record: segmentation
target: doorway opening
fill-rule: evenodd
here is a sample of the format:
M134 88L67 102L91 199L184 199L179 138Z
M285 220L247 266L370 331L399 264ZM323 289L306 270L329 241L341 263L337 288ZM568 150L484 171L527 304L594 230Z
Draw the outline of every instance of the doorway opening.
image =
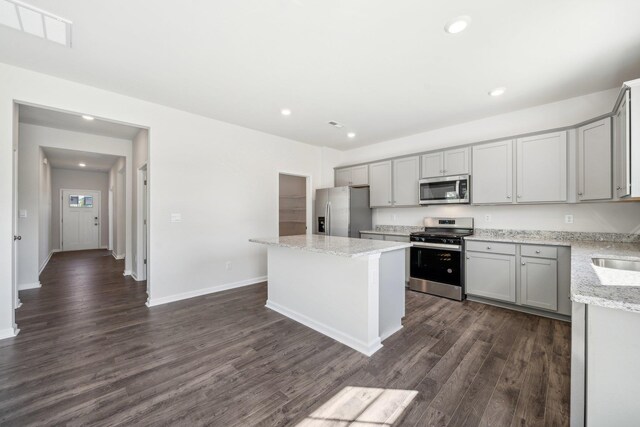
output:
M311 214L310 207L309 193L310 177L302 175L297 175L285 173L279 173L278 193L279 197L278 202L278 218L279 236L287 236L307 234L310 229L309 224Z
M96 263L93 267L106 269L104 274L96 270L92 276L105 278L107 269L119 269L124 276L123 284L143 286L142 291L150 292L146 267L141 275L134 274L133 267L135 258L149 259L147 244L143 245L144 253L140 253L133 235L136 228L134 211L143 203L146 223L149 192L145 190L142 197L134 197L139 165L145 164L145 174L148 167L149 130L144 128L95 117L87 121L82 113L70 112L19 102L14 102L14 165L13 200L15 244L12 253L14 309L18 308L27 301L33 301L45 286L53 287L46 292L57 292L61 283L67 283L65 292L77 292L84 286L107 286L79 275L69 282L55 278L56 267L50 264L74 262L76 256L80 262ZM115 258L106 263L104 257Z

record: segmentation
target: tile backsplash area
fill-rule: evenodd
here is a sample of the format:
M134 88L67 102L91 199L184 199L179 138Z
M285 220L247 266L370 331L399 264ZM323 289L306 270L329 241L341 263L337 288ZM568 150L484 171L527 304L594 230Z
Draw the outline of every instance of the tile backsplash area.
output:
M424 217L473 217L476 228L505 230L536 230L636 234L640 233L640 202L610 202L602 203L515 205L491 205L485 206L463 205L438 205L410 208L374 208L373 225L422 227ZM565 223L565 215L573 215L573 223Z

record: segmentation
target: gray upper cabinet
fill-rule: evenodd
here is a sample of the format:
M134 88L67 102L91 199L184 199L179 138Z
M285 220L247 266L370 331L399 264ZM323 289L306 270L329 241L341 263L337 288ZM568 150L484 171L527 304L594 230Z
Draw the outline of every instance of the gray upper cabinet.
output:
M392 204L395 206L416 206L419 204L418 195L418 185L420 165L419 156L404 158L393 160L393 195Z
M392 206L392 161L385 161L383 162L374 163L369 165L370 207L388 207Z
M558 307L558 284L557 261L554 259L549 259L521 256L520 279L520 297L522 305L553 311L557 311Z
M473 169L471 190L472 194L472 203L479 204L487 203L491 204L506 203L512 203L513 167L513 141L509 140L477 145L473 147Z
M473 295L503 301L514 303L516 302L516 256L490 253L466 251L466 294Z
M335 187L345 186L352 185L368 185L368 165L361 165L348 168L336 169L335 172Z
M577 166L578 176L577 182L578 186L578 201L611 199L612 195L612 155L611 132L611 118L601 120L578 128L578 162Z
M567 132L552 133L517 139L516 144L517 162L516 166L517 184L516 202L562 202L567 200Z
M443 176L444 164L444 157L443 152L437 152L425 154L421 156L421 178L429 178L434 177Z
M630 159L630 118L628 106L629 106L629 90L627 89L614 117L614 147L615 155L614 180L616 195L618 198L629 196L631 192Z
M469 166L470 150L469 146L464 148L454 149L425 154L421 156L421 178L429 178L433 177L444 176L468 174L470 169Z

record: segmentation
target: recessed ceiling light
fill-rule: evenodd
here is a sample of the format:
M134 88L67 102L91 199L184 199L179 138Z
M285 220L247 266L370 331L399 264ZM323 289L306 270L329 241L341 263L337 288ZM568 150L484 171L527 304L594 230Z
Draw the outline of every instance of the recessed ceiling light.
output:
M87 115L82 115L82 118L88 121L93 121L94 119L94 117Z
M292 112L291 111L290 109L286 109L286 108L281 110L281 114L285 116L290 116Z
M505 93L506 89L505 87L499 87L494 89L489 92L489 95L493 97L497 97L502 95Z
M352 132L348 132L347 135L348 138L352 138L351 139L356 137L356 133Z
M78 166L81 167L86 167L86 164L84 163L79 163Z
M466 29L470 23L471 19L470 17L465 15L466 16L459 16L453 19L446 24L444 28L447 33L454 34L460 33Z

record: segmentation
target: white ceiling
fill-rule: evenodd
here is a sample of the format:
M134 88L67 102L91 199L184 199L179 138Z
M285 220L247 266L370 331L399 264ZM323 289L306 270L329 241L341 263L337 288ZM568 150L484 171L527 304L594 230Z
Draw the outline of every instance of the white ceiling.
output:
M73 21L73 47L69 49L3 26L0 30L0 55L1 61L301 141L345 149L619 86L624 80L640 77L640 0L483 0L435 1L413 0L243 0L225 1L113 0L100 2L81 0L29 0L30 4ZM442 31L446 22L457 15L469 15L473 21L465 32L453 36ZM488 90L505 85L508 92L498 99L487 96ZM331 119L346 125L341 131L326 124ZM280 109L291 108L293 115L283 118ZM348 130L358 133L353 141L345 137Z
M19 122L25 123L84 133L106 136L116 138L132 140L141 128L121 124L95 118L94 120L88 121L82 118L80 114L74 114L42 108L26 105L19 105Z
M118 160L118 156L71 150L46 147L42 147L46 158L52 168L68 169L88 171L99 172L108 172ZM78 163L85 163L87 167L80 167Z

